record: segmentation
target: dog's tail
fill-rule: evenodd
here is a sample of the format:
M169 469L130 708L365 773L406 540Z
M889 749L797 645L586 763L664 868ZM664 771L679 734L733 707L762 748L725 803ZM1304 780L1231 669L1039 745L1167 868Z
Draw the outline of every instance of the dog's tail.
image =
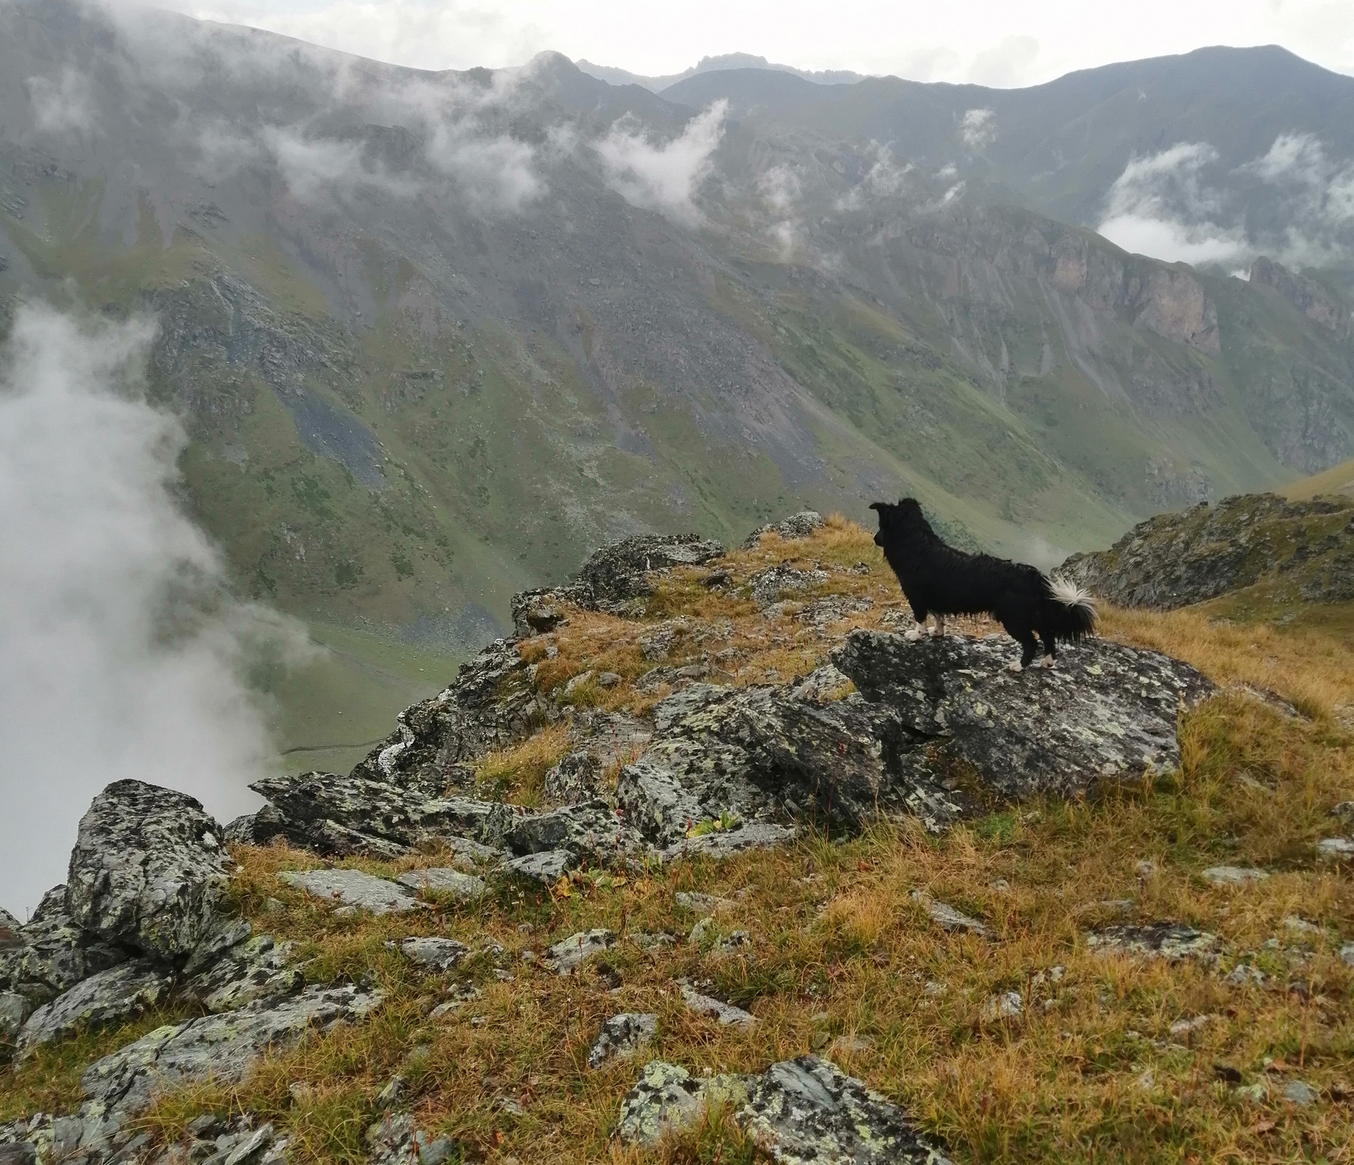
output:
M1090 592L1060 576L1054 576L1046 580L1048 593L1041 603L1040 609L1041 625L1057 641L1076 642L1094 633L1097 617L1095 602Z

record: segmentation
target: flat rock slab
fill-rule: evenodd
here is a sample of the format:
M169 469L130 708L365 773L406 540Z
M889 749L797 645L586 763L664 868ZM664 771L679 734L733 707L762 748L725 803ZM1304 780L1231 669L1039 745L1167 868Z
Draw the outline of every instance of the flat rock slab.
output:
M1090 640L1062 654L1055 669L1035 667L1018 674L1007 670L1019 647L1001 635L975 640L957 636L911 642L900 635L858 630L830 655L833 664L853 681L866 700L883 703L898 713L907 729L932 743L911 755L915 764L939 776L957 767L976 769L984 783L1008 799L1044 793L1071 795L1101 780L1137 779L1146 770L1171 770L1181 763L1176 730L1179 707L1192 705L1214 692L1214 685L1193 667L1156 652L1137 650L1104 640Z
M338 1022L360 1020L381 1004L381 993L348 986L336 988L313 987L281 1001L257 1001L237 1011L192 1019L184 1023L162 1027L90 1065L80 1079L85 1096L125 1115L143 1111L159 1092L209 1079L219 1084L237 1083L268 1049L289 1046L311 1029L326 1029Z
M1202 871L1202 877L1212 885L1220 887L1238 887L1247 886L1266 879L1271 875L1262 869L1247 867L1217 866L1208 868Z
M756 1022L756 1018L750 1013L739 1007L700 993L689 985L683 984L681 990L683 1000L688 1009L694 1013L710 1016L722 1025L729 1026L752 1027Z
M932 922L943 929L953 933L967 932L985 938L991 938L991 931L985 924L942 902L930 898L920 891L913 891L910 897L924 908Z
M396 883L414 891L430 891L451 896L462 902L469 902L480 898L487 890L487 883L480 877L450 868L428 868L409 871L397 877Z
M407 911L425 907L409 891L393 882L355 870L332 869L311 871L285 871L278 875L279 880L288 885L340 905L340 913L350 914L363 909L377 915Z
M603 1024L598 1036L590 1050L588 1061L590 1067L597 1068L611 1059L632 1056L639 1049L653 1040L656 1035L658 1018L655 1014L635 1013L621 1013L607 1019Z
M609 930L600 928L574 934L548 948L545 965L563 976L570 974L587 959L606 950L615 943L615 934Z
M949 1160L927 1142L901 1109L822 1058L810 1055L772 1065L763 1075L754 1078L747 1103L734 1117L764 1153L781 1165L945 1165Z
M444 972L451 970L470 954L470 948L454 939L435 937L408 937L398 944L398 948L405 957L433 971Z
M17 1042L22 1055L29 1054L38 1047L71 1034L81 1027L92 1027L137 1016L164 1001L172 986L172 976L169 968L148 960L139 960L98 972L34 1011L20 1031Z
M1087 947L1096 952L1175 961L1186 958L1210 959L1216 955L1219 944L1217 936L1180 923L1156 923L1142 926L1116 925L1103 928L1087 935Z
M1326 860L1345 861L1354 861L1354 838L1340 837L1321 839L1316 846L1318 856Z
M112 783L96 796L81 820L75 847L71 854L65 906L76 926L109 942L129 944L153 956L171 961L187 954L218 927L217 908L228 883L229 858L221 842L222 830L193 797L139 781L125 780Z

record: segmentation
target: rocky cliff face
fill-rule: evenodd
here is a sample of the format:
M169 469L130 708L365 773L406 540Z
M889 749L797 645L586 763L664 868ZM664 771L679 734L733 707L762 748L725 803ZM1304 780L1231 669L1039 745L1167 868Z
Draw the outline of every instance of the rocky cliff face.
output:
M1292 503L1272 494L1231 497L1215 505L1204 503L1182 513L1160 515L1134 527L1108 551L1072 556L1063 564L1062 571L1104 597L1125 606L1171 609L1252 587L1264 589L1271 601L1345 602L1354 599L1354 504L1342 497L1326 497Z

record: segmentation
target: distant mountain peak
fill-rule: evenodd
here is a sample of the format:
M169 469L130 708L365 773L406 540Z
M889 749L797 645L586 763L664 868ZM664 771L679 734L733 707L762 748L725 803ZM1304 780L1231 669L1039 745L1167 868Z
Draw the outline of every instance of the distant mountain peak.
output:
M828 85L851 84L866 79L866 75L846 70L809 71L788 65L769 62L766 57L739 52L704 57L694 66L676 74L657 76L645 76L614 67L594 64L582 58L576 62L579 69L589 75L614 85L638 85L656 93L687 78L703 73L744 69L756 69L787 73L817 84Z

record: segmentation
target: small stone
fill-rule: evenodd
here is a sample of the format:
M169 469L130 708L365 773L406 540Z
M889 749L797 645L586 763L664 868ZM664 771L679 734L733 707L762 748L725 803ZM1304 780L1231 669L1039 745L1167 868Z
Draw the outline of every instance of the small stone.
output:
M735 930L728 935L719 939L712 945L710 953L716 957L727 956L751 946L750 934L744 930Z
M1340 820L1354 823L1354 801L1348 800L1337 803L1331 808L1330 815Z
M1141 880L1148 880L1157 874L1160 868L1157 862L1152 859L1141 859L1135 865L1135 872L1137 877Z
M451 1157L456 1147L455 1143L445 1136L427 1141L418 1151L418 1159L419 1165L441 1165ZM520 1104L515 1115L522 1115ZM505 1102L504 1106L507 1110L507 1104L516 1102Z
M756 1023L755 1017L743 1009L700 993L684 983L681 987L682 997L688 1009L695 1013L712 1016L720 1025L750 1027Z
M482 878L450 868L430 868L409 871L398 876L395 882L414 891L430 891L451 896L462 902L475 901L487 891L487 885Z
M1354 839L1342 837L1319 840L1316 847L1319 857L1327 860L1346 861L1354 860Z
M622 678L619 674L609 671L603 671L597 675L595 681L599 687L606 688L611 688L622 682Z
M1248 1086L1237 1087L1234 1092L1238 1099L1253 1104L1260 1104L1264 1102L1267 1096L1267 1089L1264 1083L1258 1082Z
M309 895L342 904L336 913L350 915L364 909L375 915L422 909L424 905L404 888L388 880L350 869L331 869L308 871L285 871L278 875L279 880L292 887L305 890Z
M982 1017L985 1022L991 1022L1017 1018L1023 1013L1023 1000L1021 994L1015 990L995 995L989 998L983 1006Z
M1266 879L1270 876L1267 872L1256 868L1227 866L1218 866L1208 868L1202 871L1203 878L1214 886L1225 887L1236 887L1247 886Z
M1211 1015L1206 1014L1199 1016L1177 1020L1169 1025L1169 1033L1175 1037L1188 1036L1205 1027L1215 1018Z
M1339 953L1340 957L1347 965L1354 966L1354 942L1346 942L1341 947Z
M375 1103L378 1110L391 1109L402 1101L407 1090L407 1080L402 1076L396 1075L376 1094Z
M967 932L983 938L991 938L991 932L983 923L942 902L931 899L922 892L914 889L911 893L911 899L923 906L932 922L948 932Z
M548 948L546 965L562 976L570 974L587 959L605 950L615 942L615 934L609 930L600 928L574 934Z
M1288 1082L1283 1091L1283 1098L1287 1101L1300 1107L1306 1107L1316 1102L1319 1096L1318 1092L1303 1081L1294 1079Z
M830 1050L833 1055L840 1058L846 1058L872 1049L875 1045L871 1039L853 1034L838 1036L830 1045Z
M1087 935L1087 948L1100 953L1109 953L1143 957L1157 957L1172 961L1188 957L1209 959L1214 956L1218 943L1217 936L1180 923L1155 923L1142 926L1118 925L1103 928Z
M263 1149L273 1141L274 1133L272 1124L265 1124L247 1136L243 1136L224 1158L221 1165L241 1165Z
M674 902L685 910L690 910L697 914L713 914L721 910L730 910L734 904L727 898L721 898L713 894L702 894L694 890L679 890L672 897Z
M433 971L444 973L452 969L469 955L469 948L464 944L449 938L415 936L406 938L399 943L399 949L405 957ZM391 948L395 943L387 943Z
M1324 933L1323 928L1295 915L1287 915L1282 921L1285 928L1296 933L1312 936L1319 936Z
M1213 1069L1215 1078L1226 1083L1236 1085L1241 1083L1243 1078L1241 1071L1234 1066L1219 1062L1215 1062Z
M514 875L552 887L562 877L581 863L578 856L566 850L550 850L537 853L532 853L506 862L502 868L505 874Z
M640 1048L654 1039L657 1029L657 1015L638 1013L622 1013L611 1017L604 1022L597 1038L590 1050L588 1061L590 1067L597 1068L610 1059L631 1056Z
M1264 984L1266 977L1259 969L1248 963L1238 963L1228 974L1224 980L1230 986L1240 988L1252 986L1260 987Z

